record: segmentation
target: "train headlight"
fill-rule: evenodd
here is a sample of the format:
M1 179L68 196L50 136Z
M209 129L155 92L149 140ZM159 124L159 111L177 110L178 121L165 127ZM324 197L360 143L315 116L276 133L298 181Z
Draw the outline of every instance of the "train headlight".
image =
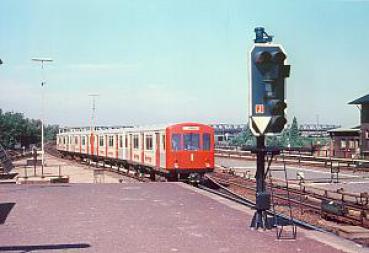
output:
M210 166L210 164L209 163L205 163L205 165L208 169Z
M174 166L176 169L180 167L179 166L177 162L176 163L175 161Z

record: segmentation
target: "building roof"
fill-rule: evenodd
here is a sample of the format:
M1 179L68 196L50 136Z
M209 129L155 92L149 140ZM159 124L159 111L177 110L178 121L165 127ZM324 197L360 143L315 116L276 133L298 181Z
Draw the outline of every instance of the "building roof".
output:
M369 94L366 95L355 100L349 103L350 104L369 104Z
M337 128L326 131L329 133L340 133L344 132L349 133L347 132L356 133L354 132L359 133L360 131L360 126L355 126L357 127L347 128Z

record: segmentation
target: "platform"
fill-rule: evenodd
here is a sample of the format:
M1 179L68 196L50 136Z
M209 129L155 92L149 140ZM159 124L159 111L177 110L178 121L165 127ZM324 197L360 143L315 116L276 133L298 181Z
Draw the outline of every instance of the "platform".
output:
M367 252L367 250L353 243L329 234L298 229L298 239L289 241L277 241L274 231L251 231L249 226L253 211L229 201L181 183L136 183L134 184L69 184L47 185L0 185L0 209L2 215L0 225L0 252L144 252L257 252L287 253L292 252Z

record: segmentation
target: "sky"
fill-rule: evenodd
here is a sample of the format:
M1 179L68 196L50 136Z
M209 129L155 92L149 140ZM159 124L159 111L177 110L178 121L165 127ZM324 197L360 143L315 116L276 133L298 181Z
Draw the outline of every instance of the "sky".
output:
M191 121L207 123L246 123L248 119L248 55L253 43L255 27L263 26L269 34L274 35L274 42L284 46L291 69L291 74L286 84L289 121L295 115L299 123L339 124L343 126L356 126L359 122L359 109L347 103L369 93L369 71L367 62L369 57L369 0L277 0L264 1L234 0L165 0L161 1L85 0L0 0L0 58L4 62L0 67L0 108L4 111L23 112L26 117L38 118L42 117L41 94L43 89L45 100L44 114L46 123L64 126L89 126L92 108L91 94L100 94L96 99L96 125L146 125L162 123ZM43 72L40 64L30 60L35 57L53 58L53 62L45 64ZM46 80L46 84L41 89L41 80Z

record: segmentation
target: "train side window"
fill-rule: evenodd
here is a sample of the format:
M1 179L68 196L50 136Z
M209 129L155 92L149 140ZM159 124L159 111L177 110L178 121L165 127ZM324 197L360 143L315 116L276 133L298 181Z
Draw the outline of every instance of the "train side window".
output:
M86 137L84 136L82 136L82 145L85 145L86 139Z
M203 136L203 150L208 151L210 150L210 134L206 133L204 133Z
M99 136L99 144L100 146L104 146L104 136L102 135L103 136Z
M153 140L152 135L146 135L145 138L145 150L152 150L153 148Z
M128 148L128 135L125 135L125 148Z
M133 138L133 148L135 149L139 149L139 136L138 135L134 135Z
M200 135L198 134L191 133L189 134L184 134L184 150L199 150L200 139Z
M78 137L76 135L75 140L75 144L78 144Z
M113 135L109 135L109 147L113 147L114 145L114 136Z
M172 150L175 151L177 151L182 150L181 143L181 134L172 134L171 142L172 146Z
M165 147L165 143L166 137L165 139L166 136L164 135L166 134L162 135L162 149L165 150L166 146Z
M119 137L119 147L122 148L123 146L123 137L121 134Z

